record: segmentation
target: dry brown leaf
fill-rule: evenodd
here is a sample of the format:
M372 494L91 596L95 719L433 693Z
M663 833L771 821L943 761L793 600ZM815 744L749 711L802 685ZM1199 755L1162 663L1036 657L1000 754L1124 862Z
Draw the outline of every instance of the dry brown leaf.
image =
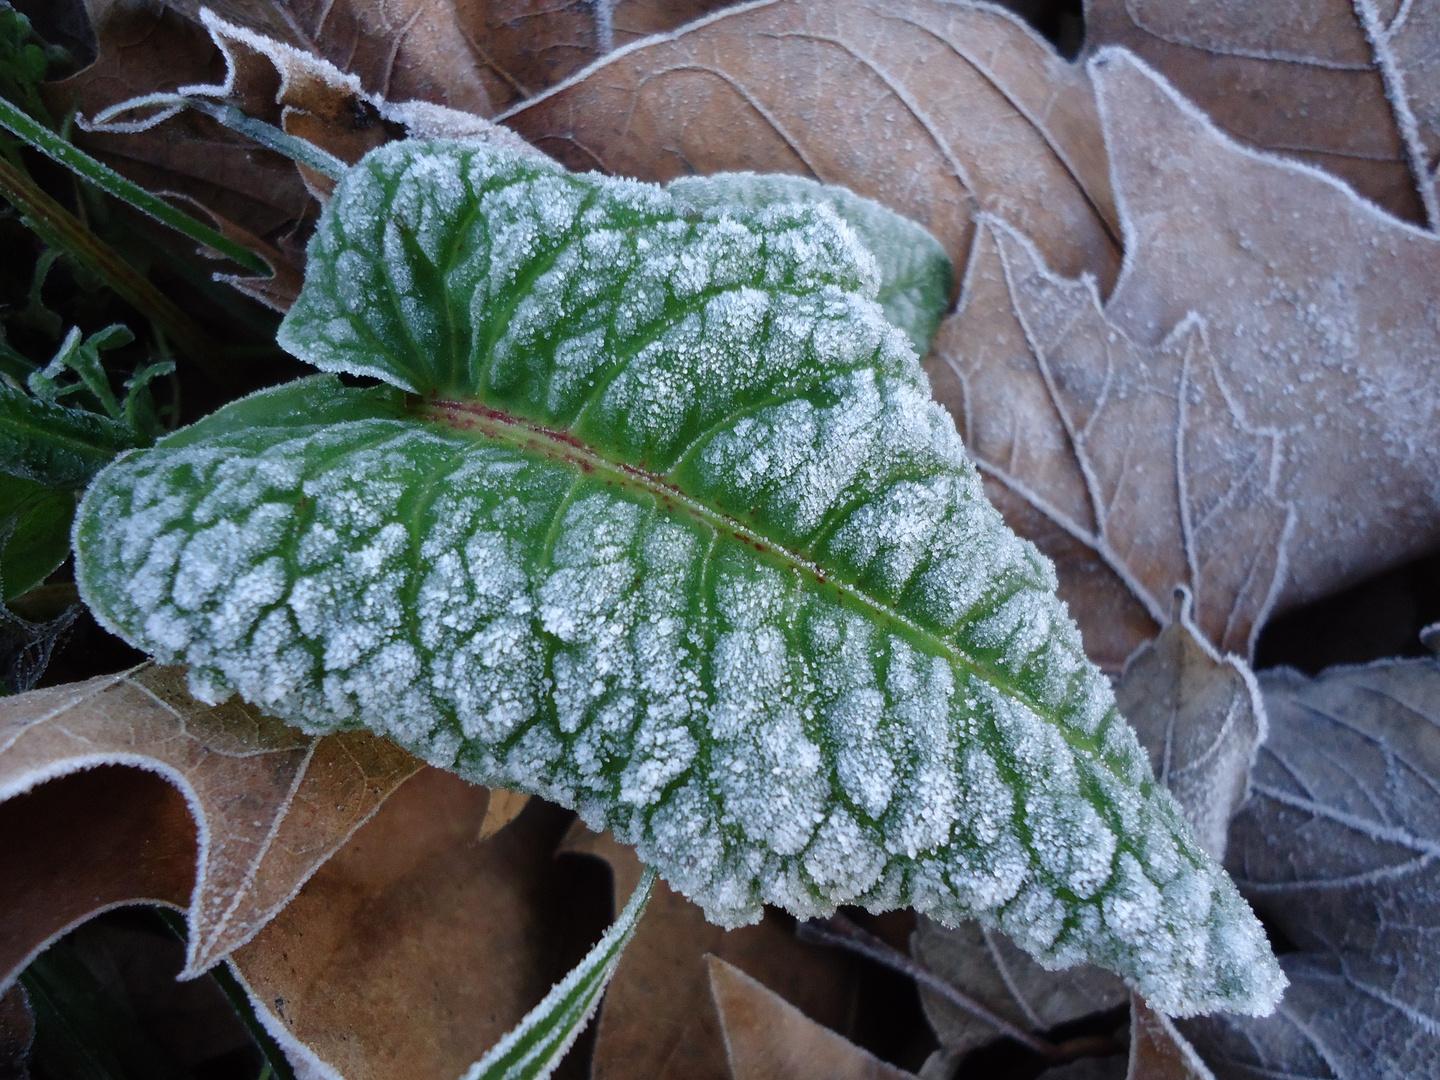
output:
M154 191L174 192L192 197L218 215L259 236L270 238L303 214L310 200L292 164L280 155L264 150L199 113L189 113L140 134L75 133L75 142L133 180ZM74 108L87 117L114 103L145 93L176 90L182 85L220 81L225 64L201 26L155 0L86 0L99 49L95 63L70 78L42 87L49 106L60 115Z
M1066 597L1095 659L1111 671L1170 618L1165 601L1177 585L1192 590L1198 628L1220 649L1247 657L1268 614L1309 601L1433 548L1440 539L1440 419L1433 393L1440 342L1433 314L1433 283L1440 272L1440 241L1385 215L1328 176L1238 147L1133 56L1114 50L1091 61L1127 236L1126 267L1105 305L1091 282L1062 278L1018 232L992 219L980 230L958 313L942 325L929 366L937 396L948 405L1007 519L1055 558Z
M1117 704L1149 753L1155 775L1176 798L1209 856L1223 863L1230 819L1248 794L1251 767L1268 728L1260 689L1247 663L1233 654L1222 656L1204 638L1192 621L1189 595L1183 592L1175 621L1128 660L1116 692Z
M910 941L914 959L999 1017L1026 1031L1041 1031L1120 1005L1128 994L1120 978L1091 964L1056 972L1046 971L999 931L983 929L977 922L966 922L952 930L922 916ZM944 1049L957 1061L965 1053L1001 1037L996 1030L922 985L919 993L927 1018Z
M1091 49L1109 44L1125 45L1151 63L1231 134L1253 146L1284 153L1331 171L1398 216L1440 228L1436 167L1440 167L1440 54L1434 46L1440 34L1440 5L1432 0L1215 0L1202 4L1157 0L1085 0L1086 40Z
M732 1080L901 1080L914 1075L890 1065L813 1020L757 980L717 956L707 956L710 991L721 1020Z
M189 697L182 670L145 665L132 671L0 700L0 800L9 800L0 876L4 883L3 982L56 935L103 908L141 899L189 906L188 976L200 973L254 934L420 764L386 740L359 731L319 738L304 735L236 701L210 708ZM56 781L104 765L132 765L162 776L180 795L156 798L156 789L119 770ZM94 824L81 849L40 845L36 839L87 834L87 814ZM97 812L96 779L117 798L114 812ZM70 785L70 801L58 810L51 790ZM76 787L88 790L89 799L76 799Z
M552 0L543 6L528 0L454 0L459 21L478 60L491 102L497 109L510 106L558 83L617 46L678 27L734 0Z
M294 1060L345 1080L455 1080L535 1005L573 959L559 956L555 923L547 918L547 874L553 867L552 853L568 815L537 801L535 810L483 844L476 837L488 803L487 791L428 767L398 791L354 837L306 883L294 900L252 941L233 954L229 964L248 990L262 1020Z
M479 64L451 0L165 0L198 23L201 9L208 8L225 21L247 28L325 60L357 78L367 93L388 100L420 100L486 117L494 111Z
M514 820L520 814L531 799L529 795L504 789L494 788L490 792L485 814L477 835L479 840L485 840L498 833Z
M707 922L700 908L657 881L650 905L609 987L599 1016L592 1068L592 1080L726 1080L729 1076L721 1027L711 1003L704 956L712 953L756 976L811 1017L829 1026L844 1027L853 993L853 966L845 956L798 942L785 918L770 912L760 924L728 932ZM599 856L612 867L617 909L633 891L642 867L633 850L616 842L610 834L596 835L577 822L560 850Z
M1215 1080L1214 1075L1200 1056L1166 1016L1155 1012L1137 995L1131 994L1131 1045L1127 1080Z
M679 31L637 43L499 118L567 166L661 181L688 174L746 170L800 174L849 187L925 225L939 238L958 267L968 252L974 213L988 210L1045 239L1047 258L1065 273L1092 272L1108 284L1120 259L1109 186L1091 90L1083 69L1071 66L1017 18L995 7L935 0L762 0L721 12Z

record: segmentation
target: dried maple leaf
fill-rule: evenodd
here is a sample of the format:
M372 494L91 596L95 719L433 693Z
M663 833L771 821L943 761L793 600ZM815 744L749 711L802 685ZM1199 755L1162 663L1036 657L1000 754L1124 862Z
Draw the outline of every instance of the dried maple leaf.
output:
M352 839L311 878L282 912L228 961L266 1025L297 1065L309 1066L315 1075L357 1080L453 1080L503 1036L579 957L562 954L552 853L570 815L540 802L504 831L482 842L477 835L487 810L488 792L428 767L398 791Z
M1200 4L1152 0L1085 0L1086 39L1090 48L1123 44L1154 65L1230 134L1253 146L1284 153L1327 169L1398 216L1440 228L1437 164L1440 159L1440 57L1434 46L1440 31L1440 6L1429 0L1416 3L1393 0L1229 0Z
M756 977L810 1017L833 1027L845 1024L854 990L853 968L839 953L800 943L782 918L770 912L760 924L728 932L708 922L700 908L661 882L656 885L649 908L610 985L599 1017L592 1063L592 1080L725 1080L730 1075L720 1021L712 1007L704 957L710 953ZM617 906L632 892L643 868L633 850L616 842L609 833L595 834L577 822L561 849L602 858L612 869Z
M713 955L707 958L711 993L722 1024L732 1080L770 1080L779 1076L796 1080L906 1080L914 1075L888 1064L817 1023L754 978Z
M1105 303L1092 282L1064 278L1013 228L991 217L979 233L958 312L941 327L928 368L1009 522L1052 555L1092 657L1112 670L1170 619L1165 599L1178 584L1193 591L1197 626L1220 649L1247 657L1264 618L1424 552L1440 541L1439 412L1432 391L1440 340L1433 318L1432 284L1440 270L1440 241L1379 211L1327 175L1247 150L1233 142L1136 58L1112 49L1091 62L1127 238L1125 268Z
M147 665L129 672L0 699L0 800L10 800L1 879L6 931L0 951L0 984L7 984L24 964L58 934L107 906L151 899L188 907L190 932L185 974L195 976L251 937L420 764L391 743L360 731L314 739L235 701L213 708L198 703L186 692L184 672ZM106 765L132 765L162 776L180 795L167 797L122 770L95 774L69 794L89 789L90 801L71 801L60 814L48 794L57 779ZM95 861L78 860L74 848L55 848L54 838L93 827L119 847L98 849ZM41 835L53 842L46 848L34 842ZM198 859L191 839L198 832Z
M725 171L790 172L849 187L929 227L959 267L969 247L974 213L996 211L1045 240L1047 257L1066 273L1089 271L1109 283L1120 260L1109 186L1091 91L1083 69L1070 65L1017 18L993 6L928 0L763 0L726 10L677 31L636 43L499 118L568 166L654 180Z

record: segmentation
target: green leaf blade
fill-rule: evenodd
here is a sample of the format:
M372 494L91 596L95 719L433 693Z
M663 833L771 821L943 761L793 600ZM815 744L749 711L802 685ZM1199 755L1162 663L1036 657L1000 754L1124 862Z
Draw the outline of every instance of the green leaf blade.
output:
M99 414L40 400L0 381L0 472L32 480L52 487L80 489L121 450L134 445L134 437L124 424Z
M765 902L810 916L844 903L917 907L948 923L979 916L1055 966L1091 959L1123 974L1161 1009L1268 1009L1281 985L1260 928L1159 787L1057 598L1050 564L1002 525L904 337L879 315L874 262L826 207L787 205L692 221L653 187L565 174L465 145L433 144L375 152L341 184L311 250L312 275L284 330L288 347L321 367L377 375L416 394L354 390L316 378L238 404L110 468L87 494L76 530L80 588L105 624L168 662L190 663L195 691L208 700L233 692L312 731L364 725L465 776L575 806L594 828L607 827L727 926L757 919Z

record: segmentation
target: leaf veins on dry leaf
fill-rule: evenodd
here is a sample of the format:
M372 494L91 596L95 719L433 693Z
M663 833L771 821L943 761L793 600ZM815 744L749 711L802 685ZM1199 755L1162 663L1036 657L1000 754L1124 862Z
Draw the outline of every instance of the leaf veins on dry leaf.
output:
M1401 218L1440 228L1436 185L1440 156L1440 57L1434 46L1440 31L1440 10L1433 3L1398 0L1236 0L1186 5L1168 0L1086 0L1085 14L1087 46L1124 45L1153 65L1228 132L1251 146L1283 153L1326 169Z
M133 671L0 700L0 795L6 820L0 900L5 912L0 981L6 984L48 941L98 911L124 903L158 901L188 908L190 930L186 972L197 975L253 935L420 764L388 741L360 732L313 739L234 701L214 708L196 703L186 691L183 671L146 665ZM113 765L135 766L165 779L161 786L108 770L88 776L85 771ZM167 785L180 795L156 794Z
M1169 617L1164 601L1177 585L1192 590L1199 629L1223 650L1247 656L1265 618L1431 549L1440 536L1432 285L1440 268L1440 240L1393 219L1325 175L1238 147L1139 61L1112 51L1091 62L1125 230L1127 261L1107 302L1091 281L1062 278L1015 228L993 217L983 219L957 312L941 328L929 365L937 395L949 405L994 497L1012 523L1056 559L1065 596L1095 660L1114 670Z

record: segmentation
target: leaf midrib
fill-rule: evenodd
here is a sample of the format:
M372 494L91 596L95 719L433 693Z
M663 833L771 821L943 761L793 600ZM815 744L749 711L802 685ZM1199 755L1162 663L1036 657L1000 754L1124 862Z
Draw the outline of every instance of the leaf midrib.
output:
M1000 672L958 648L955 643L839 577L794 550L734 518L708 506L658 475L610 459L569 432L547 428L479 403L410 396L409 410L421 420L441 424L460 434L493 441L572 466L582 473L594 473L622 488L642 491L658 502L668 503L720 535L728 534L757 550L757 555L784 562L792 571L809 577L817 586L832 587L877 622L896 624L912 639L918 639L931 652L970 672L1054 725L1070 745L1094 753L1099 749L1094 740L1067 725L1054 722L1050 710L1044 708Z

